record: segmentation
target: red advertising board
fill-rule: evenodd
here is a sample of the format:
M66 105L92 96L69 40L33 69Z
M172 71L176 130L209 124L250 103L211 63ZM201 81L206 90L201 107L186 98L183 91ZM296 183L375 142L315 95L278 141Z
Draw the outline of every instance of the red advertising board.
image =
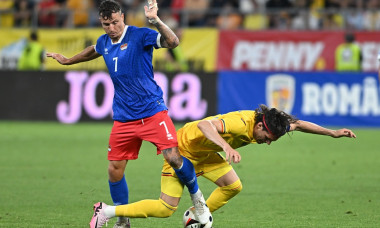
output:
M309 31L305 32L297 31L293 32L271 31L220 31L217 66L217 70L242 70L265 71L308 71L325 70L330 71L335 69L335 50L340 43L344 42L344 32L324 31ZM363 57L362 67L363 71L377 71L378 67L377 54L380 49L380 32L355 32L356 41L361 48Z

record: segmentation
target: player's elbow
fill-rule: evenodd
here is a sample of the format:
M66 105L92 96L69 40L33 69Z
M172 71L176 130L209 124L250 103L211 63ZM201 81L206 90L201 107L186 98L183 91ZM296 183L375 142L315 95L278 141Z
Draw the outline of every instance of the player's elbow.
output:
M172 49L176 48L179 44L179 40L177 36L174 36L176 37L172 37L174 38L169 41L171 42L168 42L168 48Z
M202 128L203 125L204 127L204 125L206 121L207 120L202 120L198 122L197 126L198 128Z
M202 120L198 122L197 127L202 131L206 129L206 128L210 126L210 121L208 120Z

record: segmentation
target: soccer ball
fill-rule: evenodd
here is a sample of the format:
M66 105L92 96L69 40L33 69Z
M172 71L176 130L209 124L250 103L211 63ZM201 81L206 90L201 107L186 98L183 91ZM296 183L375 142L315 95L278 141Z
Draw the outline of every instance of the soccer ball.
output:
M183 216L183 222L184 228L212 228L212 224L213 220L212 216L210 216L210 222L209 222L206 224L201 224L195 214L195 210L194 205L186 210Z
M183 216L183 222L184 228L200 228L200 223L197 219L195 215L195 209L192 205L192 207L188 208L185 212Z

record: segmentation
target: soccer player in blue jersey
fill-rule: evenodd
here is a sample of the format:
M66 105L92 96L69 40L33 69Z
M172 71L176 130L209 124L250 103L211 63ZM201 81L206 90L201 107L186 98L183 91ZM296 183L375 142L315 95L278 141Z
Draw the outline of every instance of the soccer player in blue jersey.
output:
M78 54L70 58L57 53L47 53L47 56L57 60L60 64L69 65L91 60L103 56L105 62L114 85L115 91L113 103L113 114L114 124L110 135L108 151L109 168L108 166L110 192L114 205L128 204L128 188L124 173L128 161L137 159L142 140L146 140L157 146L157 154L162 153L165 159L174 169L176 174L189 190L197 215L203 224L207 224L211 215L203 196L198 186L193 164L186 158L179 155L177 137L174 125L167 112L167 108L164 102L162 90L156 83L153 77L152 54L154 48L175 48L179 43L179 39L169 27L163 23L157 15L158 8L155 0L149 0L145 10L145 14L149 22L157 28L158 32L148 28L140 28L124 24L124 15L119 4L113 0L104 0L99 7L100 22L106 34L99 37L96 44L88 47ZM115 227L129 227L129 220L119 219ZM94 205L94 217L102 207L102 203ZM89 227L97 227L101 221L92 220ZM146 206L159 208L167 205L160 203Z

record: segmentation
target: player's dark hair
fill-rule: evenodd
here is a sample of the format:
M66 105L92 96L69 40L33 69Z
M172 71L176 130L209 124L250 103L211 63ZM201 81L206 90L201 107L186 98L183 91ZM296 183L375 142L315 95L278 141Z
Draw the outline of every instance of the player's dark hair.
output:
M275 108L270 108L265 105L261 104L255 111L256 115L255 118L255 122L256 124L260 122L262 122L266 131L272 133L274 136L279 137L283 136L283 135L289 131L289 128L291 123L295 123L298 119L295 117L286 113Z
M112 18L112 14L115 13L120 12L122 11L121 6L119 3L113 0L106 0L102 1L99 7L99 16L103 18L104 20L108 20L108 19Z

